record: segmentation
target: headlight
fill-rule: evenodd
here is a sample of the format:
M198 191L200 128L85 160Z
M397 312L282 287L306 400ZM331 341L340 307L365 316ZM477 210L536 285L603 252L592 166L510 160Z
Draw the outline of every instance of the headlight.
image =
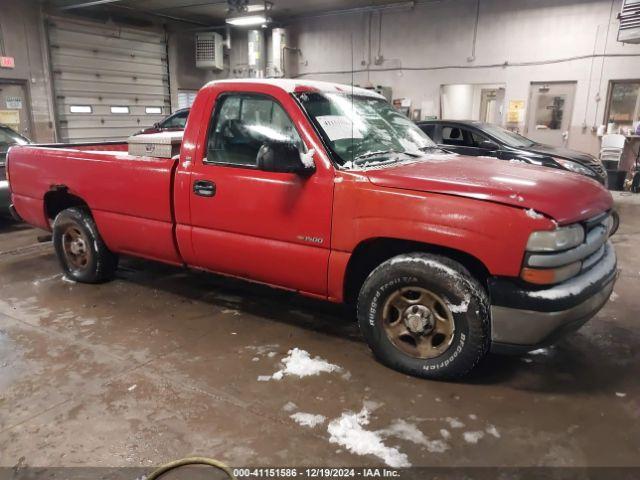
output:
M570 225L572 226L558 228L551 231L538 231L531 233L527 245L527 250L533 252L547 252L564 250L572 248L584 242L585 236L584 228L579 225Z
M596 176L595 172L588 168L576 162L558 158L554 159L565 168L570 171L576 173L589 176Z

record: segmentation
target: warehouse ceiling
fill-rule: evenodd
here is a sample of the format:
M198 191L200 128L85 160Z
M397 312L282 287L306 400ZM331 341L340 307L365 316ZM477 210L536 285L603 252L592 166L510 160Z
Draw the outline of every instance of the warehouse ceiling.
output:
M222 24L227 13L227 0L56 0L45 2L54 10L78 14L94 14L107 11L111 13L122 15L127 13L134 14L148 15L169 20L187 21L197 24ZM271 15L276 21L294 17L370 7L377 7L400 4L409 4L413 2L403 2L384 0L272 0L273 6ZM261 4L262 2L255 0L250 0L250 4Z

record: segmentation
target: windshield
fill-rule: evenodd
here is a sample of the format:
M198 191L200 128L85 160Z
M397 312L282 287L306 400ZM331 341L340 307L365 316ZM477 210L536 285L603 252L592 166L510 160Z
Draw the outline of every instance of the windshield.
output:
M521 135L498 126L489 124L485 124L481 127L485 132L493 136L506 145L516 148L525 148L530 147L535 144L535 142Z
M346 168L364 164L396 162L418 157L425 151L438 148L431 139L410 120L395 110L385 100L372 97L333 93L305 92L296 95L304 109L318 127L325 140L337 157L336 161Z

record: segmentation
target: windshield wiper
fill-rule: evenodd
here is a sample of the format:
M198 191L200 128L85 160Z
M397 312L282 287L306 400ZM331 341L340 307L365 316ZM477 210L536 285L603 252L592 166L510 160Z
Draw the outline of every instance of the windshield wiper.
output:
M389 150L384 150L369 152L362 154L358 156L353 160L353 164L356 165L360 163L364 160L366 160L373 157L377 157L385 155L394 154L402 155L403 154L411 157L416 158L420 156L419 154L413 152L401 151L391 149Z
M354 158L353 163L356 164L363 160L365 160L369 158L396 153L401 153L397 151L392 149L390 150L382 150L369 152L361 154Z
M441 151L446 152L448 151L444 149L435 145L431 146L427 146L419 148L419 149L421 152L433 151Z

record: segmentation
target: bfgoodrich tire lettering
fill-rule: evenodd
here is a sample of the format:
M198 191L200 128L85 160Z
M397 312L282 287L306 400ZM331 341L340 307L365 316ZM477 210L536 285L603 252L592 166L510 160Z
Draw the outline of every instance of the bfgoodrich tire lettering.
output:
M358 298L358 318L361 330L374 354L384 364L399 371L424 378L449 379L464 376L478 364L488 352L490 340L489 301L484 288L461 264L443 256L421 253L414 253L397 256L385 262L375 269L365 281ZM389 300L399 292L409 298L400 298L400 305L409 301L407 309L402 311L395 305L389 308ZM436 326L452 322L446 336L440 333ZM395 337L392 332L397 329L408 330L411 335ZM436 335L443 335L447 343L433 344ZM410 305L421 302L431 307L416 308ZM396 318L391 321L387 318L391 312L395 312ZM416 315L412 315L411 307L416 309Z
M56 217L53 224L53 243L60 264L66 276L75 281L86 283L102 283L113 278L118 262L118 257L107 248L99 234L94 221L88 210L80 207L73 207L60 212Z

